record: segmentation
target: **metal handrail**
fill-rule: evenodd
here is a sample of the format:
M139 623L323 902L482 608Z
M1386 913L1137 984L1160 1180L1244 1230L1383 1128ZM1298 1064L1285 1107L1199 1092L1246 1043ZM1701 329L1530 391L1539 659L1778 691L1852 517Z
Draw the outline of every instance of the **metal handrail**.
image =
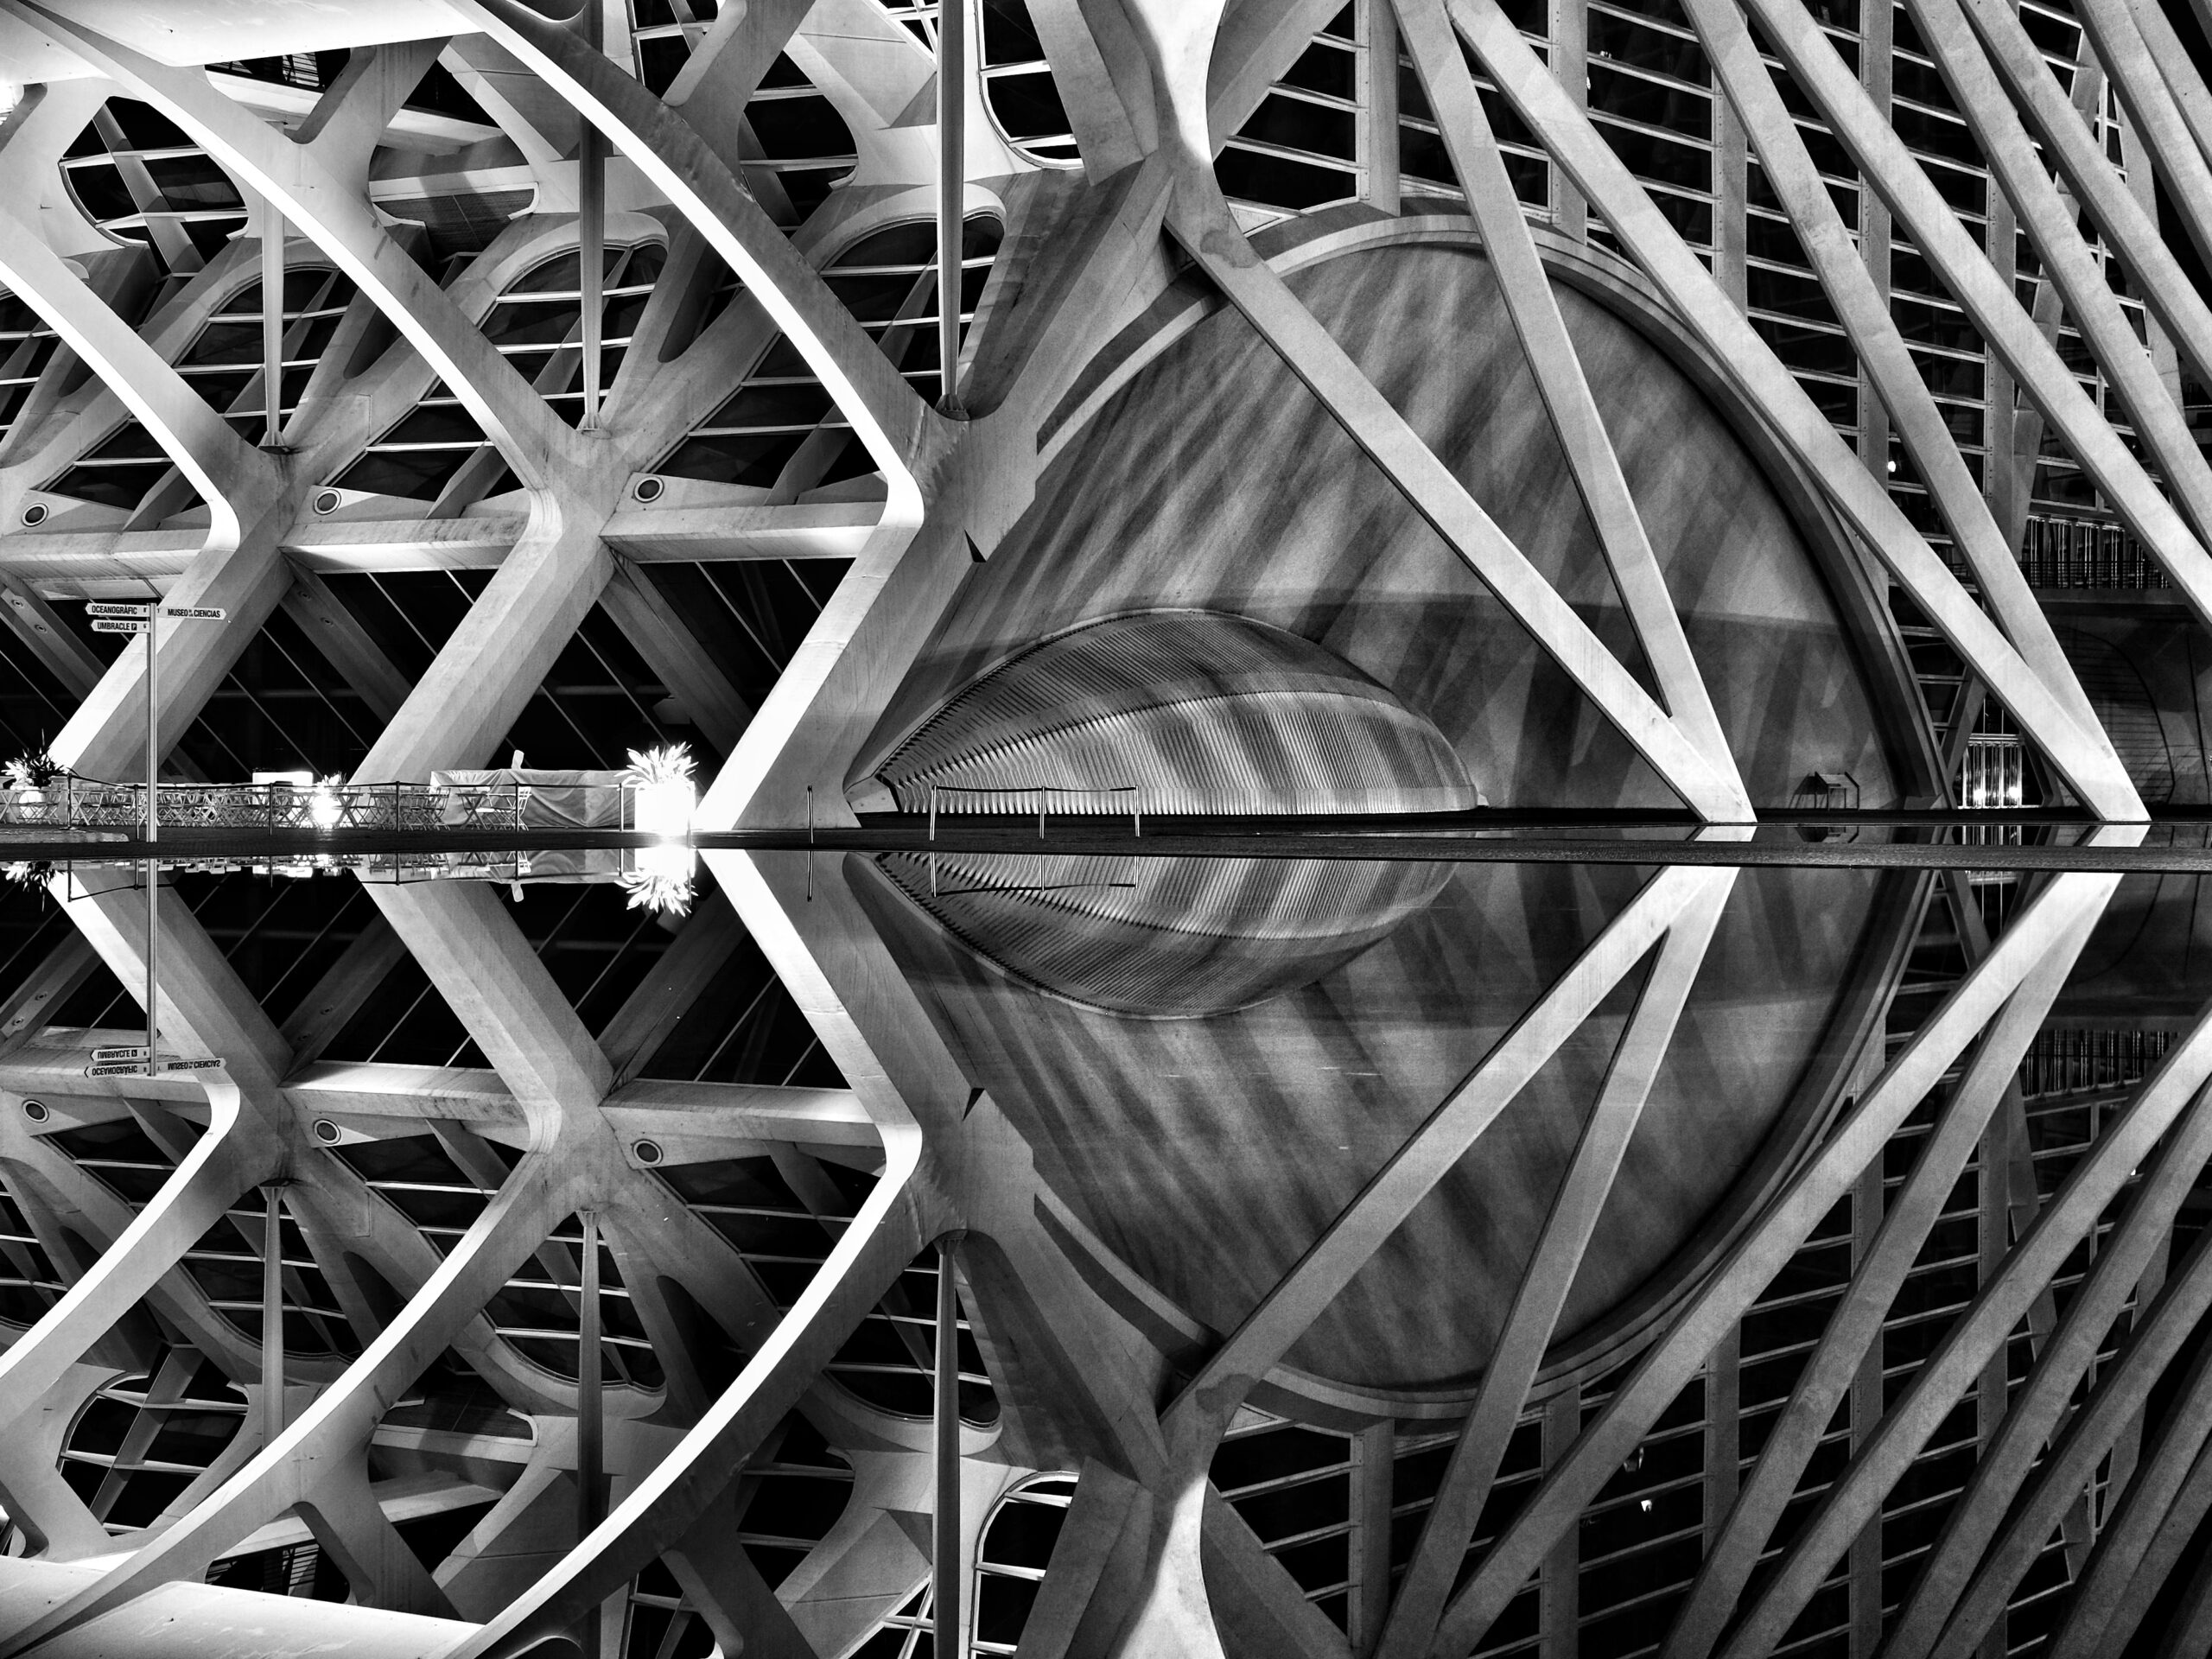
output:
M983 786L957 785L931 782L926 786L928 792L929 839L935 840L938 811L938 792L986 794L1036 795L1039 841L1045 838L1046 797L1054 794L1097 795L1102 794L1139 794L1140 785L1017 785ZM1131 807L1134 836L1141 836L1141 806L1133 802Z

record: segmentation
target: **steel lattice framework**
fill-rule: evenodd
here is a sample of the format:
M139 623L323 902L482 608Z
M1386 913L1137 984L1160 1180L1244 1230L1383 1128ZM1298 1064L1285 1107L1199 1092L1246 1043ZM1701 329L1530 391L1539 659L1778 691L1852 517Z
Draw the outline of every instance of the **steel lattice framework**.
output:
M197 1077L71 1084L86 1034L51 1017L98 969L143 982L144 904L127 886L50 881L73 930L8 992L0 1175L18 1335L0 1356L0 1496L21 1553L0 1560L0 1655L348 1651L493 1659L575 1639L592 1622L610 1652L910 1652L934 1624L975 1652L1457 1655L2003 1652L2009 1606L2043 1605L2040 1640L2065 1656L2212 1648L2212 1567L2188 1554L2212 1505L2212 1364L2201 1357L2212 1248L2169 1257L2212 1154L2212 1011L2107 1067L2063 1181L2039 1181L2038 1067L2053 1003L2121 878L2064 873L1990 918L1963 874L1922 884L1964 968L1891 1052L1877 1041L1808 1154L1604 1386L1540 1375L1578 1262L1738 873L1703 867L1654 874L1233 1330L1141 1302L964 1072L834 859L713 852L704 904L625 1003L589 1023L512 910L480 883L365 884L375 907L302 1003L280 1024L183 897L161 898L162 1025ZM140 596L222 609L226 621L162 626L159 686L168 730L214 708L219 690L275 618L305 633L338 674L365 749L357 784L480 766L604 616L722 757L700 822L710 830L852 822L844 789L861 745L976 560L988 559L1034 495L1041 470L1116 382L1084 372L1129 320L1192 283L1234 310L1717 839L1745 838L1757 818L1546 272L1554 244L1579 244L1664 310L1945 650L1925 798L1956 801L1980 738L1998 731L2096 821L2099 847L2138 844L2146 812L2030 580L2046 435L2139 582L2165 583L2212 626L2212 467L2190 426L2189 378L2212 385L2212 307L2171 242L2212 250L2212 93L2154 0L2080 0L2067 72L2005 0L1916 0L1851 21L1794 0L1690 0L1660 9L1680 83L1710 105L1700 188L1633 166L1632 125L1592 108L1628 14L1558 0L1540 20L1494 0L1031 0L947 30L937 7L887 0L639 5L615 29L550 22L520 0L387 0L351 38L272 38L260 79L156 41L161 0L139 10L0 0L10 49L42 67L0 132L0 276L11 421L0 454L0 540L10 651L67 690L57 760L92 778L126 774L143 733L139 657L97 658L55 608L67 599ZM1471 219L1631 622L1645 673L1623 664L1255 250L1261 226L1333 200L1463 236ZM1304 1463L1268 1464L1286 1355L1611 993L1644 974L1491 1363L1448 1412L1318 1414ZM658 567L849 562L802 636L749 683L703 641ZM781 1081L640 1074L742 944L809 1029ZM1622 1505L1696 1496L1635 1638L1599 1636L1576 1598L1599 1582L1593 1534ZM470 1065L321 1057L396 963L410 961L461 1030ZM537 210L456 255L377 158L435 143L482 147L474 199L535 192ZM1971 1287L1912 1365L1886 1379L1885 1331L1956 1192L1974 1180ZM331 585L429 569L477 573L419 671L397 666ZM1741 1455L1746 1317L1796 1306L1783 1270L1841 1253L1756 1457ZM1253 1495L1320 1469L1348 1496L1341 1579L1302 1580L1246 1517ZM1974 1417L1961 1492L1904 1576L1885 1577L1885 1507L1964 1408ZM1905 241L1978 342L1984 387L1962 401L1901 324L1889 252ZM1790 264L1847 351L1842 372L1783 359L1760 275ZM1929 156L1900 105L1897 65L1936 74L1978 185ZM149 468L86 519L60 480L132 430ZM1349 120L1344 153L1247 130L1268 99ZM833 1525L765 1528L763 1490L836 1491ZM927 245L865 240L943 213L960 293L940 295ZM810 149L776 124L804 100L826 100L850 150ZM952 1443L932 1461L927 1393L909 1410L882 1379L918 1385L933 1363ZM163 1424L229 1414L210 1454L163 1459ZM488 1403L447 1421L423 1378L471 1370ZM376 456L424 515L354 511ZM409 102L434 73L462 87L496 129ZM1311 54L1353 66L1341 92L1300 90ZM282 1553L281 1581L237 1588L227 1565ZM267 353L194 344L262 318ZM285 1305L286 1352L272 1353L253 1310ZM1016 89L1048 86L1057 110L1017 120ZM1788 260L1751 251L1758 226L1787 228ZM421 1559L426 1519L468 1527ZM793 1081L824 1053L842 1086ZM957 409L933 334L962 363Z

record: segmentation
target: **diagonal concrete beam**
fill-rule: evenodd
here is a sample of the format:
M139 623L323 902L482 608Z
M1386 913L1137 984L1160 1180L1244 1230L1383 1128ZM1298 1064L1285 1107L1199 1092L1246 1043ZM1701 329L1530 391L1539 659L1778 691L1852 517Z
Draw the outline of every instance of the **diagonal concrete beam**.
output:
M71 17L23 0L0 0L0 10L41 31L174 121L246 188L278 206L291 224L314 240L374 301L479 421L525 484L542 489L556 485L576 440L444 291L384 230L364 196L331 170L321 156L215 90L200 73L158 63Z
M2037 1296L2166 1131L2181 1122L2179 1142L2193 1143L2183 1160L2201 1165L2212 1145L2212 1106L2199 1094L2212 1072L2212 1012L2208 1012L2176 1045L2136 1098L2098 1141L1976 1297L1802 1526L1772 1578L1744 1610L1721 1652L1729 1659L1745 1659L1770 1650L1958 1399L2005 1341Z
M408 1306L308 1410L207 1500L124 1560L0 1641L0 1655L12 1659L130 1603L165 1583L197 1578L257 1528L313 1497L324 1465L358 1457L379 1419L416 1376L448 1345L557 1221L575 1209L587 1160L575 1159L569 1147L552 1143L527 1157Z
M1780 1191L1689 1298L1529 1498L1450 1604L1440 1628L1439 1643L1465 1651L1474 1645L1692 1376L1695 1376L1721 1338L1872 1160L1900 1123L2006 1002L2045 950L2088 918L2101 914L2116 883L2106 877L2068 875L2039 893L1840 1122L1811 1161Z
M919 520L922 478L949 442L944 423L929 410L711 148L686 119L575 35L512 0L453 0L455 7L532 70L617 146L697 229L773 317L849 420L887 481L887 520L911 524Z
M1414 60L1484 242L1522 349L1666 709L1717 773L1732 782L1738 817L1755 816L1658 561L1600 414L1441 0L1395 0L1402 38Z
M1376 1648L1378 1659L1416 1659L1427 1650L1586 1249L1707 952L1734 882L1734 872L1716 872L1724 879L1701 886L1662 940L1534 1249L1497 1344Z
M0 1355L0 1429L24 1416L111 1328L122 1315L154 1293L184 1255L252 1185L273 1173L283 1151L264 1137L245 1132L238 1086L213 1072L200 1074L210 1103L210 1125L155 1195L119 1231L101 1256L30 1329Z
M526 1652L594 1609L657 1556L678 1543L728 1484L731 1471L795 1405L827 1360L889 1288L940 1224L934 1205L914 1181L921 1149L918 1134L908 1130L887 1137L885 1173L800 1297L726 1393L601 1525L525 1594L442 1659L503 1659Z
M2022 1056L2039 1030L2088 937L2094 918L2084 918L2031 969L1991 1028L1948 1099L1903 1186L1885 1205L1871 1245L1858 1260L1851 1281L1713 1542L1669 1635L1663 1659L1701 1659L1716 1643L1827 1429L1880 1338L1897 1295L2017 1074Z
M1709 884L1676 879L1688 872L1669 870L1650 880L1387 1161L1206 1362L1163 1417L1163 1423L1211 1424L1210 1446L1250 1389L1299 1338L1314 1319L1606 996L1652 950L1688 906L1710 890Z
M2140 800L2101 729L2082 725L2020 657L1892 501L1884 483L1870 474L1590 124L1586 115L1529 48L1495 0L1447 0L1455 25L1510 104L1675 306L1718 366L1826 489L1835 509L1919 603L1961 656L2018 718L2082 798L2111 818L2139 817ZM1834 94L1862 115L1863 95L1853 79ZM1899 147L1896 166L1907 169L1932 199L1935 191ZM1869 162L1868 175L1889 190L1897 182L1879 168ZM2107 448L2120 448L2108 427L2094 417ZM1770 30L1780 33L1786 22L1768 21ZM2065 385L2088 410L2069 376ZM2018 313L2007 286L2003 302Z

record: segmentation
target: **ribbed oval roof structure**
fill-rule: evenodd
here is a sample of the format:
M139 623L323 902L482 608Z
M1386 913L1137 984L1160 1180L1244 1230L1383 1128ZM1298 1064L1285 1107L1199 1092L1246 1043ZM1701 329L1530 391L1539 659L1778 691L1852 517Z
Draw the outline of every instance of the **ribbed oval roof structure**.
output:
M1387 688L1325 648L1271 625L1217 613L1168 610L1107 619L1077 626L1025 649L964 686L896 748L874 775L906 811L1005 812L1034 805L1040 791L1063 810L1088 813L1330 814L1449 812L1481 804L1466 767L1433 723L1406 708Z

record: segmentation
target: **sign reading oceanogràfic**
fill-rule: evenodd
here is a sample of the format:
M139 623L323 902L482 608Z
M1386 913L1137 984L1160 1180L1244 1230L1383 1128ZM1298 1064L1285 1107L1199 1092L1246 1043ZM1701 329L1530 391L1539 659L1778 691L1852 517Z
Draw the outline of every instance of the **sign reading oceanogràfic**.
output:
M86 1067L83 1074L88 1077L124 1076L143 1077L148 1075L147 1065L142 1061L97 1064ZM219 1058L185 1058L162 1062L160 1069L162 1072L188 1071L220 1068L226 1063Z
M154 606L149 603L102 602L93 601L86 604L87 613L95 617L124 617L149 618L153 614Z

